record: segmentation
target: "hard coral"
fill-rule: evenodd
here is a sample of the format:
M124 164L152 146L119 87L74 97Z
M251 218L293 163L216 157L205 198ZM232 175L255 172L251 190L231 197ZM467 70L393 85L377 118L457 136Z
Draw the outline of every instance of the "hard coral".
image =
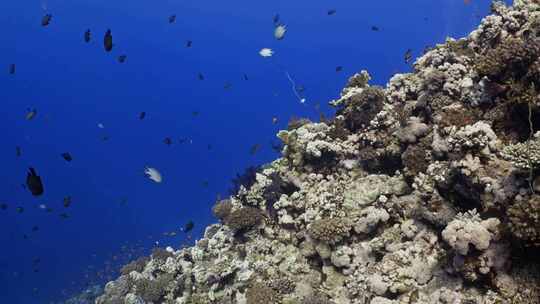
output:
M258 208L252 207L242 207L231 212L227 218L225 224L233 230L241 232L246 231L258 225L263 218L262 212Z
M247 304L273 304L278 303L279 299L279 295L276 291L262 283L258 282L254 282L246 291L246 296Z
M338 111L338 115L343 115L345 118L345 124L351 132L355 132L366 126L368 126L371 120L382 110L386 97L383 89L379 87L367 87L360 93L355 94L350 97L348 103L343 108Z
M341 241L348 236L352 227L352 224L350 220L346 218L325 218L314 221L308 228L308 234L314 239L326 243L333 244L337 243Z
M474 245L475 248L480 251L486 250L489 246L492 239L494 239L498 231L497 228L500 222L497 218L492 218L482 221L474 209L473 211L465 214L459 214L455 220L449 223L447 227L442 232L443 239L454 249L461 255L467 255L469 251L469 245Z
M167 291L166 289L168 284L173 280L173 276L169 274L165 274L154 280L146 279L142 279L138 280L135 284L136 288L136 294L141 296L144 301L158 303L163 297Z
M540 195L535 195L525 201L517 201L507 210L507 214L510 220L510 229L514 236L523 241L527 245L536 246L540 246Z
M530 65L540 56L540 48L539 44L531 41L525 41L519 38L507 38L500 43L496 48L490 50L484 55L479 58L476 65L476 70L480 76L487 76L491 79L497 79L501 80L509 78L519 78L526 74Z
M535 169L540 167L540 133L537 133L534 138L524 143L519 143L512 145L507 146L503 148L501 154L504 158L512 163L516 168L528 170L531 169Z
M222 221L226 221L225 220L230 214L232 209L232 205L230 201L231 200L223 200L219 201L213 206L212 211L215 217L216 217Z
M143 271L145 267L149 260L149 258L147 257L141 257L123 266L120 271L122 275L127 275L130 273L134 271L139 273Z

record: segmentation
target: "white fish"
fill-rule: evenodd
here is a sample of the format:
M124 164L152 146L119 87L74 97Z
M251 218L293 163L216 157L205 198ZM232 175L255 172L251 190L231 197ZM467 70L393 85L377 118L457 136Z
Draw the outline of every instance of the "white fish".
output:
M162 176L160 172L156 169L151 167L145 167L144 172L147 177L151 180L157 183L161 183L162 181Z
M274 53L272 49L268 48L262 48L259 52L259 54L263 57L271 57L273 54Z
M45 209L48 207L44 204L40 204L39 207L41 209Z
M103 129L106 127L101 123L99 123L97 124L98 128Z
M274 31L274 35L275 39L280 40L282 40L283 39L285 34L287 30L285 25L277 25Z

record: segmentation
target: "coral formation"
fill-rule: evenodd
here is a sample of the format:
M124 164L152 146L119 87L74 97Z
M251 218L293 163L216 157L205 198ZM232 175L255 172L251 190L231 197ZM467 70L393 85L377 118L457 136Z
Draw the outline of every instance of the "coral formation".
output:
M98 304L123 303L208 303L345 304L480 303L486 304L511 303L540 304L540 263L537 256L540 245L540 214L539 139L530 135L540 130L539 69L540 2L531 0L516 0L510 8L496 1L491 15L484 18L478 28L461 40L450 39L428 50L414 64L414 72L394 75L385 88L371 86L369 73L364 70L350 78L340 97L330 103L338 109L335 117L318 123L298 119L277 134L283 143L282 157L237 179L232 194L214 206L213 211L220 223L207 227L204 235L195 245L162 255L154 254L140 265L128 265L118 279L107 284Z

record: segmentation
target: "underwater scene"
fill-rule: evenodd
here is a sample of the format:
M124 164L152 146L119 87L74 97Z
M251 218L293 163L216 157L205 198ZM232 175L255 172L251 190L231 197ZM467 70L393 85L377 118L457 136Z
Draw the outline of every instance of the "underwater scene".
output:
M316 0L230 1L149 0L5 0L0 2L0 100L0 148L0 304L510 304L540 304L540 0L416 0L400 1Z

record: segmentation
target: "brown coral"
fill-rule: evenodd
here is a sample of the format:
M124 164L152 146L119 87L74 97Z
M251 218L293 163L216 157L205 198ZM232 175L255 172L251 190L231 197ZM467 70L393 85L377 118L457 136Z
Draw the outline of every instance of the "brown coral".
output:
M227 218L225 224L233 230L238 231L245 231L250 229L258 225L261 221L263 217L262 213L258 208L250 207L242 207L231 212Z
M212 211L214 215L215 216L222 221L226 221L225 220L229 215L231 213L232 205L229 200L222 200L220 201L219 201L213 206Z
M510 221L509 225L511 231L515 237L525 242L526 245L535 246L540 246L540 195L535 195L528 200L515 202L507 211Z
M381 111L386 98L383 88L377 87L369 87L364 89L361 93L351 96L346 106L338 111L338 115L343 115L345 118L345 125L351 132L355 132L368 125L373 118Z
M326 218L314 221L308 228L308 233L313 239L330 244L334 244L339 242L348 236L350 231L352 227L352 224L349 219L345 218Z
M269 287L262 283L255 282L248 288L246 292L246 296L247 304L273 304L278 303L279 297L278 292Z

